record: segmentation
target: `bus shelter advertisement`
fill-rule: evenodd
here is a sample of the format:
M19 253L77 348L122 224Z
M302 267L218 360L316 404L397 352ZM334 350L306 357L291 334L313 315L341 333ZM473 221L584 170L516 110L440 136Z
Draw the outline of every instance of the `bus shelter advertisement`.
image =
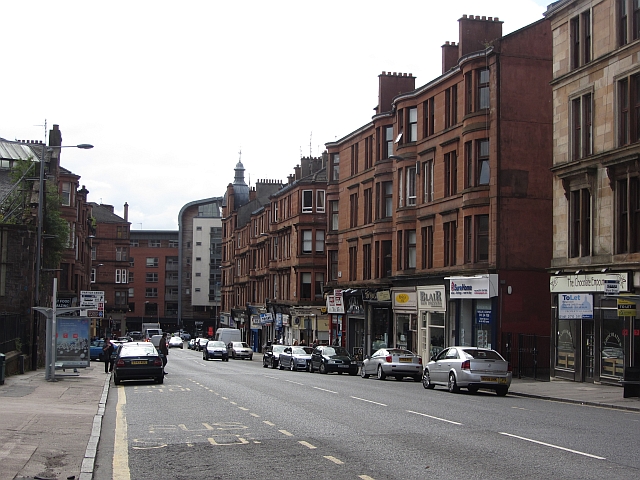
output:
M89 334L90 320L85 317L58 317L56 320L57 324L56 349L56 366L60 368L80 368L89 367L90 363L89 340Z

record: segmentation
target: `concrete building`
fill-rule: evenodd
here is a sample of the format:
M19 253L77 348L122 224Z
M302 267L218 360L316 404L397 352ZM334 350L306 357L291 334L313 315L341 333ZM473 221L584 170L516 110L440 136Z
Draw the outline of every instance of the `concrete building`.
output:
M221 271L222 207L223 197L213 197L188 203L181 210L178 217L179 228L178 241L178 284L180 288L178 299L178 317L180 325L191 334L213 332L219 324L220 298L222 276Z
M550 289L552 305L552 375L581 382L617 382L623 377L625 366L640 366L640 321L636 319L636 297L624 301L606 293L637 293L640 279L640 4L631 0L561 0L550 5L545 13L553 33L553 184L553 242Z
M340 139L326 144L329 155L327 198L328 214L327 251L328 258L327 307L337 331L331 336L357 355L370 353L383 346L407 348L418 352L425 360L449 345L492 346L514 361L518 338L544 338L539 348L548 349L549 338L547 268L551 257L552 213L551 163L552 145L551 79L552 69L550 21L541 20L503 37L500 19L465 15L459 19L459 38L442 46L442 75L417 88L412 74L384 72L379 76L379 98L372 121Z

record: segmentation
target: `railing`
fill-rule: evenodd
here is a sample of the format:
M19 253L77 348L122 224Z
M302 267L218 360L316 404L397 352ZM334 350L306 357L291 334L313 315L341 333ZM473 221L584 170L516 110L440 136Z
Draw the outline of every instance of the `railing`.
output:
M12 351L17 350L20 343L24 343L26 339L25 332L25 324L21 316L17 314L8 314L0 314L0 352L5 354Z
M525 377L545 381L550 381L550 337L531 334L523 334L503 333L502 338L502 348L500 352L509 362L512 368L514 378L520 378Z

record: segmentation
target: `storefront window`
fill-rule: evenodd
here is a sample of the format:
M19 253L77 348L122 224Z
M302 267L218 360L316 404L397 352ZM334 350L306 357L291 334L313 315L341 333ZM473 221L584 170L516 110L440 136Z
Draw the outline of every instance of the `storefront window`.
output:
M617 313L605 310L602 322L602 328L601 337L602 341L601 354L602 359L601 364L601 376L609 376L622 377L624 368L624 343L625 337L622 333L626 323L623 317L613 316Z
M387 309L374 308L373 313L372 326L372 347L371 354L378 350L389 346L390 333L389 332L390 328L389 315L389 310Z
M409 337L410 333L410 314L396 314L396 335L395 348L408 348Z
M575 370L576 338L577 320L568 320L558 319L558 325L557 336L556 341L557 345L556 354L556 367L564 369Z
M444 313L431 313L430 317L429 334L430 341L429 348L429 358L430 358L440 353L444 348L445 322L445 318Z
M482 348L492 348L492 330L491 326L492 322L492 301L489 299L478 299L476 302L476 310L475 314L476 326L476 346Z

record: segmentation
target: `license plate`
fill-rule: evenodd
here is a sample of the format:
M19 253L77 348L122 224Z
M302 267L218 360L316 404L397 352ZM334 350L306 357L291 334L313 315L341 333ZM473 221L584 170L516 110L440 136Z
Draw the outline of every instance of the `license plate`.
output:
M147 363L147 361L145 360L135 360L131 361L131 364L136 365L146 365Z
M349 368L349 365L338 365L338 368Z
M489 382L502 384L506 384L507 382L507 380L505 378L489 377L482 376L481 379L484 382Z
M412 363L413 359L411 358L401 358L399 359L400 363Z

